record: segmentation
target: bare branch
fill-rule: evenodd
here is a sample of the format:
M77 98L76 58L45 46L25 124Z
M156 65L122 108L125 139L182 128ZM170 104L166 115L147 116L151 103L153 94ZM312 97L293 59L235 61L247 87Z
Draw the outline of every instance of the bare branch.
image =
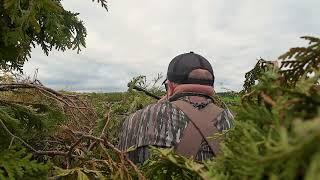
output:
M85 138L92 139L101 143L106 146L111 148L113 150L119 155L120 159L122 158L126 159L124 160L130 164L130 165L135 171L138 174L139 178L144 180L145 178L140 171L136 165L129 159L125 153L117 148L111 143L105 139L93 136L94 135L84 134L82 132L78 132L70 130L73 134L77 135L81 135L80 136Z

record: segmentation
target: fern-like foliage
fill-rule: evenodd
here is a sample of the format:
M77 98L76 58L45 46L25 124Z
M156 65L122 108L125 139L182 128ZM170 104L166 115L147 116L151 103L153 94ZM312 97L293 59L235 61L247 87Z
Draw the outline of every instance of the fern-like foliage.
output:
M300 77L307 73L312 73L320 68L319 63L320 65L320 38L313 37L309 36L304 36L300 38L302 38L309 41L309 46L307 47L298 47L292 48L286 53L280 56L279 59L283 60L282 63L281 68L287 68L281 72L284 76L289 82L294 84Z
M302 38L309 41L309 45L306 47L298 47L292 48L287 52L279 57L278 59L281 60L281 66L277 68L275 61L267 61L263 59L259 59L254 68L245 74L245 81L243 86L244 88L243 92L250 92L252 86L256 84L258 80L265 71L272 69L278 69L280 74L283 75L279 78L284 78L286 85L294 85L303 75L305 79L313 75L315 71L319 70L320 66L320 39L315 37L307 36L300 37Z
M32 142L36 146L43 146L42 141L44 136L48 136L54 130L55 126L58 122L62 122L66 119L62 112L57 110L53 108L48 108L45 104L40 108L12 103L0 101L0 118L5 124L11 132L20 137L21 137L28 142ZM0 137L1 141L0 146L0 150L3 149L8 148L9 144L11 143L11 139L7 132L1 126L0 133Z
M102 7L108 11L107 1L105 0L97 0L97 2L101 4L101 8ZM93 3L95 0L92 0Z
M31 154L27 154L24 149L21 149L17 151L12 149L6 149L0 151L0 179L8 179L12 180L17 179L25 179L23 180L32 179L46 179L48 170L49 170L49 166L42 163L38 163L37 161L33 160L31 160L32 155Z
M152 158L145 163L143 169L147 178L150 179L157 179L161 180L174 179L194 180L201 179L206 179L204 172L207 170L203 164L194 161L185 157L178 155L174 153L173 149L158 149L151 146L152 154Z
M102 172L91 170L84 168L63 169L62 169L58 167L55 167L54 174L56 174L56 177L59 177L64 180L72 180L76 179L81 180L100 179L107 179L103 176Z

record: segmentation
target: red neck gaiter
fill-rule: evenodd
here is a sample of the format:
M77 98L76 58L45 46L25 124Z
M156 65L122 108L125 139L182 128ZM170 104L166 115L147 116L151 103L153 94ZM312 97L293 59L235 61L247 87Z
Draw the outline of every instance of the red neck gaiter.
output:
M214 94L214 90L212 86L201 85L197 84L181 84L183 85L178 85L173 91L173 95L176 94L184 92L192 92L205 94L209 96L212 96Z

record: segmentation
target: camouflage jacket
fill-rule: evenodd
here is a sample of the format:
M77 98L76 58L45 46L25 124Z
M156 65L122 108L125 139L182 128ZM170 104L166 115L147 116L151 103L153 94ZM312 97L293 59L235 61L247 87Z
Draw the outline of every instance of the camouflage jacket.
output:
M175 147L180 141L183 132L190 120L185 114L185 113L173 105L169 101L161 102L160 103L152 104L132 114L124 120L119 140L118 148L124 151L132 147L136 149L128 153L129 158L136 164L142 164L149 156L148 146L150 145L160 147ZM233 116L229 110L225 109L217 118L215 125L219 131L226 130L233 126ZM195 159L201 161L214 157L214 155L208 144L204 141L203 141ZM206 101L199 104L191 102L188 97L185 96L178 99L183 100L191 104L198 109L204 108L209 103L213 103L211 98L206 99Z

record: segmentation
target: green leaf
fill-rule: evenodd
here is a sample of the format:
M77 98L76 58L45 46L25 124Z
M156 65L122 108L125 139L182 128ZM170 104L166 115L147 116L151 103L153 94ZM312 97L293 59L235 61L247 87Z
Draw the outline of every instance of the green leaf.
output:
M77 169L77 176L78 174L77 179L80 180L89 180L88 176L83 172L82 173L82 169Z

